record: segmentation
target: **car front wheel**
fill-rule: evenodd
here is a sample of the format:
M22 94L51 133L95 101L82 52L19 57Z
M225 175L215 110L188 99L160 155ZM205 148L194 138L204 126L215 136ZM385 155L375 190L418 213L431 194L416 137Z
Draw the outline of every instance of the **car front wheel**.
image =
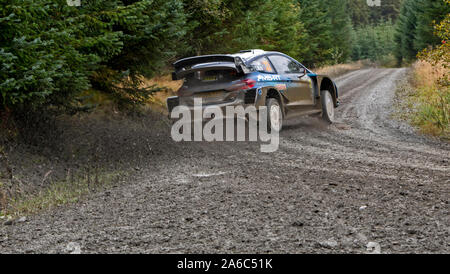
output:
M270 98L269 97L266 101L268 121L268 129L271 133L272 130L279 131L281 131L283 123L283 116L281 107L279 103L276 99Z

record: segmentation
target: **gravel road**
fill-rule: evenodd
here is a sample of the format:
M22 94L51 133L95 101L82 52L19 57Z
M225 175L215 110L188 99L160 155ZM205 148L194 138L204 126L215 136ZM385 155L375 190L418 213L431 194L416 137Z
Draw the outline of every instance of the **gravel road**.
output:
M337 123L331 126L324 125L316 118L303 118L288 123L281 134L280 149L273 153L261 153L259 144L246 142L226 143L174 143L168 135L155 141L163 153L154 154L155 159L133 179L92 195L84 201L27 218L25 222L0 226L0 253L65 253L75 249L84 253L339 253L450 253L450 220L449 209L450 187L450 145L418 135L409 126L390 117L396 84L406 73L406 69L365 69L349 73L337 79L341 95L341 105L337 110Z

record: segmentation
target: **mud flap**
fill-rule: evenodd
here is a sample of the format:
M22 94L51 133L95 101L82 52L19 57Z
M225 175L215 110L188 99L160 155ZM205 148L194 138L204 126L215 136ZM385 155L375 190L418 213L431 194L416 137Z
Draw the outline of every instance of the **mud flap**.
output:
M256 109L258 109L262 106L266 106L266 100L269 89L271 89L276 90L280 99L280 106L283 114L283 118L286 115L284 105L284 101L283 99L284 97L275 87L271 86L273 87L266 87L258 88L256 92L256 96L255 105Z
M170 119L171 113L174 108L179 105L179 97L177 96L171 96L173 97L168 97L166 101L168 112L169 119Z
M339 99L338 89L336 84L334 82L333 80L333 82L335 93L335 108L339 107L340 104Z

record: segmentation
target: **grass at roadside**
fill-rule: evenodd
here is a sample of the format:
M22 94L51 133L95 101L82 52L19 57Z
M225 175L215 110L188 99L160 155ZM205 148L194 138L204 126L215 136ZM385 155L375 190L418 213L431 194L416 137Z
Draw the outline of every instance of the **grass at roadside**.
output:
M397 96L400 100L400 112L399 117L409 122L413 125L419 128L422 133L440 137L446 140L450 140L449 118L450 112L450 87L441 80L449 73L449 69L439 65L433 65L424 61L419 61L413 64L411 72L407 80L398 87L397 92Z
M120 171L100 174L80 176L77 178L73 178L69 173L67 179L63 181L57 181L44 188L37 192L30 194L24 194L10 199L0 214L1 218L13 219L22 216L33 214L60 206L77 202L87 195L93 192L107 187L114 182L118 181L122 176L126 176L126 172Z
M0 183L0 224L6 215L14 218L43 211L63 205L83 200L92 193L103 189L116 181L131 178L139 173L139 169L155 165L154 156L166 149L158 145L167 137L167 128L165 117L148 106L133 112L125 113L113 108L108 108L106 103L91 112L79 114L75 116L67 115L56 116L46 122L42 121L30 122L25 125L15 122L18 134L7 138L0 134Z
M317 74L322 74L327 75L333 78L338 77L344 74L352 71L361 69L370 65L368 63L364 61L359 61L357 62L350 63L344 64L340 64L321 67L314 70Z
M154 107L158 108L165 111L166 107L166 99L171 96L175 95L177 90L181 87L183 81L179 80L180 81L173 81L170 75L159 76L151 79L146 79L143 83L143 87L148 87L154 85L161 87L165 87L167 89L164 91L155 93L151 98L149 103Z
M441 80L450 73L450 71L439 64L434 66L427 62L423 61L419 61L413 65L413 74L414 80L413 85L417 92L409 98L418 105L418 110L412 120L413 123L421 128L422 132L450 139L449 121L450 109L450 87L448 86L442 85Z

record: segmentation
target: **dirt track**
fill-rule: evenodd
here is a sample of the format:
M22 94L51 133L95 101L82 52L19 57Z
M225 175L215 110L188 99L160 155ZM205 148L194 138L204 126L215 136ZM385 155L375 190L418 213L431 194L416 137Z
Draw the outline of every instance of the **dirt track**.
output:
M8 226L0 226L0 252L64 253L69 242L79 243L82 253L119 252L170 253L308 253L339 252L366 253L369 241L380 245L381 253L450 253L450 224L449 209L450 187L450 145L417 135L406 125L390 118L396 82L407 72L403 69L367 69L350 73L337 79L341 94L341 107L337 108L338 123L329 127L322 124L315 118L306 118L290 122L281 134L280 148L276 153L262 154L257 143L174 143L169 136L155 141L162 152L154 155L154 159L137 179L93 195L86 201L28 218L26 222Z

